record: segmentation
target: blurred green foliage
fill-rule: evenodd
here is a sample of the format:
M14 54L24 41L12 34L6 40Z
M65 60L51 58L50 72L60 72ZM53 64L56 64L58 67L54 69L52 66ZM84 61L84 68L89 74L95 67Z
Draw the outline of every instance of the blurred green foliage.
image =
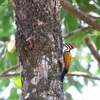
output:
M66 39L65 38L65 43L72 43L75 47L75 51L74 49L72 53L73 55L73 59L69 73L70 72L79 72L86 73L90 75L95 75L99 76L100 72L100 67L97 62L96 64L95 62L95 66L92 66L92 63L96 61L96 60L91 53L84 41L85 37L86 38L90 37L96 46L99 53L100 47L100 32L99 32L95 30L86 30L88 31L79 32L81 33L72 36ZM75 30L80 26L82 25L83 27L86 26L86 23L79 19L75 16L69 12L68 12L62 8L61 9L60 15L62 27L62 34L64 35L71 34L69 33ZM93 85L97 85L95 80L92 80L87 78L81 77L83 81L84 82L81 82L80 77L66 77L64 83L63 82L65 94L67 96L68 100L75 100L71 97L73 96L68 96L71 95L67 90L69 87L74 86L80 94L81 93L82 93L83 88L89 84L90 81L92 84ZM80 10L85 14L90 14L88 13L92 12L100 16L100 0L69 0L70 3ZM100 22L100 19L98 19L97 22ZM93 71L91 70L94 69ZM80 98L79 100L81 100ZM93 2L94 1L96 2Z
M15 48L15 41L14 36L15 32L14 19L14 4L13 0L0 0L0 73L1 73L6 70L10 68L18 63L17 59L18 55ZM15 77L3 78L4 77L0 78L0 100L2 99L3 100L20 100L21 88L21 82L20 77ZM12 73L20 72L16 70L12 70L14 71L9 73L14 74ZM9 91L7 91L7 88L9 88ZM8 96L4 95L7 94ZM20 93L17 92L20 91Z
M11 38L14 37L15 32L14 19L14 7L13 0L0 0L0 73L1 73L7 69L10 68L18 63L17 58L18 55L16 51L15 44L15 40ZM97 64L95 65L96 69L94 67L94 72L91 71L92 66L92 62L96 61L95 60L93 57L93 56L86 45L84 41L85 38L89 37L92 39L96 46L99 53L100 48L100 44L99 46L100 40L100 32L99 32L95 30L88 30L72 36L72 37L65 39L66 44L68 42L72 43L75 47L75 49L73 52L73 60L70 71L68 72L84 72L91 75L99 75L100 73L100 66ZM0 78L0 95L3 95L0 99L2 98L4 100L20 100L20 93L17 91L21 91L21 81L19 75L18 77L2 78ZM60 18L61 18L62 32L63 35L68 34L73 31L77 29L81 23L84 26L87 24L85 23L69 12L66 11L62 8L61 7ZM90 81L93 85L96 85L95 80L91 80L83 77L84 78L82 78L84 82L80 82L80 78L78 77L67 77L64 82L63 84L64 86L65 94L69 100L73 100L71 94L67 92L67 90L70 86L74 86L81 94L82 92L82 88L87 85ZM100 15L100 0L96 0L96 2L93 2L93 0L69 0L72 4L73 5L77 5L75 6L83 12L83 13L87 14L91 12L93 12L99 15ZM6 97L2 94L6 91L7 87L10 87L9 97ZM20 71L14 70L14 71L10 73L15 73ZM96 22L100 22L99 18ZM11 84L11 88L10 86Z

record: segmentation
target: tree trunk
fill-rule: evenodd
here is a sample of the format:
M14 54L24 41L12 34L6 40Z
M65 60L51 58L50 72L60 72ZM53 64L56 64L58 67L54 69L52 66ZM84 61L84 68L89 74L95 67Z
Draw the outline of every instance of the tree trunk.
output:
M59 0L14 0L15 2L15 12L17 29L16 36L16 47L19 54L20 65L21 69L22 87L22 100L63 100L63 89L62 84L60 81L61 65L60 67L59 58L61 57L62 53L62 40L60 28L60 21L59 17L60 13L60 5Z

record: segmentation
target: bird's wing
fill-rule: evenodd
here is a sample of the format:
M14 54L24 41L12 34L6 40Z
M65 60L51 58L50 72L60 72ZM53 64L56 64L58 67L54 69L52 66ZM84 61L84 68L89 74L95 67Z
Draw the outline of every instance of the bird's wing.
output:
M64 52L64 59L65 67L68 71L69 70L72 58L71 53L69 51L65 51L67 52Z

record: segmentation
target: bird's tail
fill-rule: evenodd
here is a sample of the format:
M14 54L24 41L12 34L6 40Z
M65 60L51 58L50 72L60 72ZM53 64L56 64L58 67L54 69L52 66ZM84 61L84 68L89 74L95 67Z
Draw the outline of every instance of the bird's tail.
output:
M62 83L65 75L66 74L68 73L68 70L64 68L64 69L61 75L61 81Z

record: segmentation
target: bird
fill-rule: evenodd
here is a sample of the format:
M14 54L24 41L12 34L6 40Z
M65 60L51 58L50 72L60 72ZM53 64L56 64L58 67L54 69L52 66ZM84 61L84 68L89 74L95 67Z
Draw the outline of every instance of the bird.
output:
M65 51L64 49L63 58L64 64L64 68L61 75L61 82L63 82L65 74L67 74L70 68L70 65L72 60L72 56L70 52L73 48L74 50L74 46L70 43L68 43L65 45L66 47Z

